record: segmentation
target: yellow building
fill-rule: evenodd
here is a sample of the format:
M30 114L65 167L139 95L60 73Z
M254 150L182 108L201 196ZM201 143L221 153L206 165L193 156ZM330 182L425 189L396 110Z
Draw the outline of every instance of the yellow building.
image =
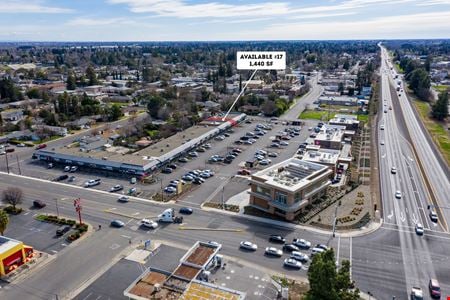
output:
M18 267L23 264L28 262L32 258L34 254L33 248L25 245L20 241L9 238L4 236L0 236L0 276L3 276L13 271Z

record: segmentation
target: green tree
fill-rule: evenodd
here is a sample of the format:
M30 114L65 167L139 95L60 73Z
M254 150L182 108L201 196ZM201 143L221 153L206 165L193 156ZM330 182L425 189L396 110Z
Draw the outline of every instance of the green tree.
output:
M67 78L66 83L67 90L75 90L76 88L76 79L74 75L72 74L74 73L70 73Z
M37 88L33 88L29 90L28 90L26 94L27 94L28 98L32 99L36 99L40 97L40 93L38 89Z
M342 267L336 272L335 257L333 249L331 249L320 254L315 255L308 270L308 276L310 288L305 298L307 300L314 300L318 299L325 300L355 300L359 299L359 289L352 289L353 284L350 279L350 262L346 260L342 262Z
M94 85L98 84L98 80L94 69L92 66L88 66L86 70L86 77L88 80L88 85Z
M340 92L341 96L343 94L344 90L344 84L341 82L339 82L338 87L338 92Z
M147 105L147 109L149 113L153 118L157 118L158 112L159 110L163 105L165 101L163 100L165 99L158 95L152 95L148 100Z
M449 112L448 107L449 102L448 97L448 91L444 91L439 94L439 95L438 99L434 105L432 105L432 109L431 113L432 117L440 121L444 120L448 115Z
M9 217L7 213L2 209L1 211L0 209L0 234L3 235L8 225L9 221Z
M419 98L425 101L429 100L430 91L429 93L430 85L430 79L428 74L425 69L421 68L417 68L406 76L406 77L409 82L410 87Z
M109 110L108 115L109 122L110 121L115 121L119 119L122 115L122 111L120 106L117 104L113 104Z

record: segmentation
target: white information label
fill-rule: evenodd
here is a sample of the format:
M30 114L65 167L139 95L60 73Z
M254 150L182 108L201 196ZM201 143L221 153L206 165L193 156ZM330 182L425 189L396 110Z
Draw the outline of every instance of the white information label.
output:
M257 69L266 70L284 70L286 67L286 51L237 51L237 69L242 70L253 70Z

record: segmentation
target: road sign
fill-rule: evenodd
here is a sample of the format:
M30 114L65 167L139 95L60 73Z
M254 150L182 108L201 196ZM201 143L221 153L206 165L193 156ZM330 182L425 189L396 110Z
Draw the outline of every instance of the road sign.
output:
M144 243L144 249L146 250L150 248L151 244L151 240L146 240Z

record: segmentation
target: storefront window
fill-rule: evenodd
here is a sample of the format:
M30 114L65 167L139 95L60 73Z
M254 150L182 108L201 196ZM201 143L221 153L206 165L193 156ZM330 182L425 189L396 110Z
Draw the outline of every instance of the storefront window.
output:
M277 191L275 194L275 201L280 203L287 204L287 194Z

